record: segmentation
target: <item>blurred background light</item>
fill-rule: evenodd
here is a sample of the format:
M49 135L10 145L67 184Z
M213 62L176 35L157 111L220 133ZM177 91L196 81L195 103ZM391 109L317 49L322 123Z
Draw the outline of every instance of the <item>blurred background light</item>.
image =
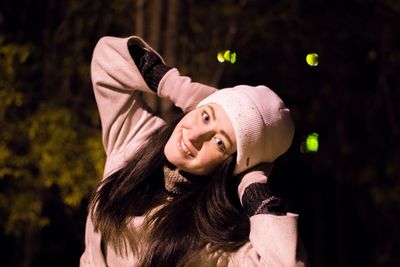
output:
M226 51L220 52L217 54L217 58L220 63L222 63L226 61L232 63L230 64L234 64L236 61L236 53L229 50L224 50Z
M310 133L306 138L301 144L300 149L302 153L314 153L318 152L319 146L318 134L316 133Z
M314 53L308 53L306 57L306 61L308 65L313 67L318 65L319 63L319 58L318 54Z

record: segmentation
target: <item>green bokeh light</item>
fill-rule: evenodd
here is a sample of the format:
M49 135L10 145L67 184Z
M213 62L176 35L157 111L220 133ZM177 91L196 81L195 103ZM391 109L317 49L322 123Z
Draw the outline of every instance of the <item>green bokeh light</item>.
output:
M313 133L307 136L306 142L307 150L310 152L317 152L319 147L318 135L317 133Z
M318 65L319 63L319 58L318 54L314 53L309 53L311 54L307 54L306 59L306 61L308 65L313 67Z
M230 50L227 50L225 51L223 56L225 60L230 61L230 58L231 54Z
M312 133L308 135L305 141L301 143L300 149L302 153L314 153L318 152L319 146L319 142L318 137L320 136L316 133Z
M236 62L236 53L234 52L230 54L232 55L231 56L230 63L233 64Z

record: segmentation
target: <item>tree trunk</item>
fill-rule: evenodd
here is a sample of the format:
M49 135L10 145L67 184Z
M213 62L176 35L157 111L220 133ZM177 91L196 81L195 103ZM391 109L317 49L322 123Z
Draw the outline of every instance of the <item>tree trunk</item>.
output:
M137 35L141 37L144 37L144 4L145 0L136 0L135 3L135 15L136 13L135 20L135 35Z
M176 66L177 62L177 53L176 55L178 44L178 39L179 29L178 25L179 9L179 0L168 0L168 4L167 25L165 40L165 48L164 57L167 62L172 66Z
M38 232L37 227L34 223L30 223L25 229L25 230L20 240L23 243L19 246L22 248L20 262L20 266L23 267L30 267L32 263L33 256L35 251L38 250L38 246L40 245L40 242L37 242L37 234Z
M179 0L168 0L167 11L167 21L166 25L164 42L163 57L168 65L173 67L177 67L177 54L179 25L178 21L179 13ZM159 102L159 110L166 120L173 118L176 113L172 102L163 100Z
M155 0L149 0L147 7L147 23L148 27L146 27L146 41L158 52L160 52L161 46L161 30L163 10L163 1ZM143 96L146 102L150 107L153 110L157 113L159 113L161 108L161 104L160 99L156 95L150 94L146 94Z
M165 1L153 0L149 0L148 5L149 10L148 23L149 27L147 27L147 31L148 31L146 34L148 43L157 51L160 51L161 45L161 41L160 43L162 33L161 30L163 10L163 2Z
M236 27L236 21L229 27L229 31L227 35L226 36L225 42L224 49L230 49L230 48L232 44L237 30ZM226 63L224 64L218 64L217 68L214 74L213 80L211 85L217 88L218 88L218 86L222 77L223 73L225 69Z

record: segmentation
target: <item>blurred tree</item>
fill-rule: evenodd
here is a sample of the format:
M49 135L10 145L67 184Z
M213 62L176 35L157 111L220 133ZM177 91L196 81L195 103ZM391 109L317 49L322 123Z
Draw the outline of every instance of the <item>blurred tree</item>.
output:
M0 134L0 210L3 215L1 224L6 234L10 234L22 239L22 249L21 266L30 266L33 253L33 249L41 249L37 242L37 235L39 230L50 222L48 217L42 214L42 210L45 192L56 185L60 190L60 196L67 207L77 208L83 198L89 192L93 185L101 176L104 161L99 133L84 126L77 113L69 108L55 105L47 101L43 101L38 107L29 101L30 89L17 78L22 68L27 72L26 66L30 51L29 47L12 44L5 44L0 49L0 66L1 72L0 105L1 111L0 123L2 127Z
M62 199L65 210L76 210L101 176L103 167L104 157L101 145L97 111L91 100L89 76L89 62L88 53L83 52L84 44L78 40L71 42L75 34L84 34L77 28L66 32L62 30L69 22L73 13L80 7L77 0L65 12L66 16L64 21L59 21L60 5L55 1L49 1L47 7L36 6L30 1L25 1L19 9L21 16L11 17L9 12L13 11L11 2L2 10L1 21L4 32L0 39L0 122L1 126L0 139L0 214L1 212L0 226L6 236L14 236L16 243L14 250L21 251L12 259L8 258L13 265L24 266L31 266L33 258L42 249L40 241L40 230L51 225L51 217L58 211L52 211L47 215L43 213L43 208L49 200ZM30 9L38 11L39 19L34 19L30 29L35 31L35 27L41 28L41 32L28 32L26 25L31 22L28 17L32 15ZM60 52L60 41L74 44L65 46ZM58 194L50 196L54 188L58 188ZM46 13L44 17L40 19L40 12ZM88 89L78 88L83 85ZM81 27L79 20L76 26Z

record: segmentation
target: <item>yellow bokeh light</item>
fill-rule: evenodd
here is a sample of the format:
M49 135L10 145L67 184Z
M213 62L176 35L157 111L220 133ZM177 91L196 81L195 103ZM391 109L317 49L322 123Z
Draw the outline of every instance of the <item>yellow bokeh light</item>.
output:
M222 63L223 61L224 63L225 59L222 53L220 51L217 55L217 57L218 61Z
M313 66L313 67L318 65L319 63L319 58L318 54L314 53L308 53L306 57L306 61L309 66Z

